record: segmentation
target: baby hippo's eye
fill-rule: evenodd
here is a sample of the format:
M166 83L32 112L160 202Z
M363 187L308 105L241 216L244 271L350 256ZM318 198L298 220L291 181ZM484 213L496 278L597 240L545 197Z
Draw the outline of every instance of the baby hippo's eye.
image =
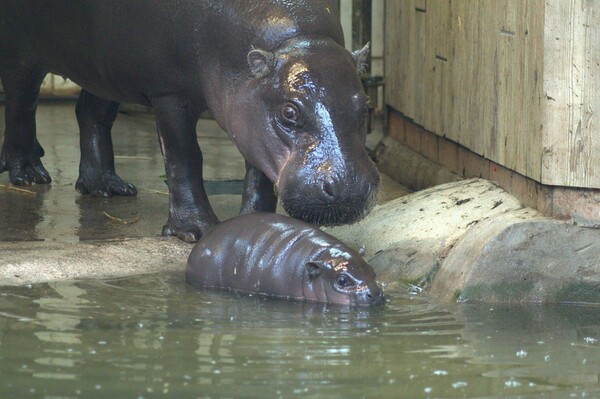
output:
M338 286L343 287L348 287L354 285L354 281L346 274L339 274L337 277L336 282Z

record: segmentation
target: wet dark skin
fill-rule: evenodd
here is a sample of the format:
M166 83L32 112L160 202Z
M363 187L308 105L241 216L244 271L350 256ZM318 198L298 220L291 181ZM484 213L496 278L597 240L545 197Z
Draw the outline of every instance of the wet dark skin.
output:
M0 4L0 72L6 96L6 128L0 160L0 171L7 171L14 185L47 184L52 181L41 161L44 151L36 137L35 112L39 86L48 71L70 78L83 88L75 110L80 129L81 158L76 190L93 196L136 195L136 188L116 175L110 131L121 101L153 106L169 187L169 216L162 233L193 243L219 221L209 204L202 178L202 155L196 137L196 124L200 114L210 108L217 122L230 136L246 160L246 174L241 212L274 211L278 198L291 216L316 224L334 225L353 222L364 216L374 204L379 183L378 172L364 150L366 100L357 71L368 49L351 54L343 48L343 35L333 0L296 1L270 0L120 1L69 0L61 1L3 0Z
M198 287L226 289L237 292L248 293L305 301L322 302L344 305L363 305L367 306L383 304L385 300L382 290L375 280L376 276L372 267L356 252L335 238L304 222L274 213L257 212L230 219L211 229L196 245L189 256L186 273L187 282Z

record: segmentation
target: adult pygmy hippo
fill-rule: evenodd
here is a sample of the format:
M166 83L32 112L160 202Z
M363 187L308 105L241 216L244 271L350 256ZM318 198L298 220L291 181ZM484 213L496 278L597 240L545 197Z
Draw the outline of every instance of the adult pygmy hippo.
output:
M185 280L194 286L221 288L239 292L250 293L301 300L358 305L373 305L385 302L382 290L376 283L374 270L358 253L330 235L304 222L274 213L259 212L236 217L213 227L196 245L189 256Z
M367 47L352 54L346 50L337 12L333 0L164 0L151 2L140 0L67 0L59 1L1 0L0 5L0 73L6 96L6 128L0 162L0 171L8 170L12 184L50 183L51 178L39 159L45 154L36 137L35 110L40 84L48 71L70 78L83 87L75 110L80 129L81 158L76 190L98 196L136 195L136 187L124 181L115 173L111 132L120 101L153 106L169 187L169 217L162 234L174 235L186 241L195 241L218 221L208 201L202 178L202 157L194 129L200 114L210 108L220 126L227 131L247 162L241 213L276 210L277 194L289 215L312 223L329 225L355 222L373 207L379 183L377 171L364 149L365 135L366 97L357 72L366 57Z

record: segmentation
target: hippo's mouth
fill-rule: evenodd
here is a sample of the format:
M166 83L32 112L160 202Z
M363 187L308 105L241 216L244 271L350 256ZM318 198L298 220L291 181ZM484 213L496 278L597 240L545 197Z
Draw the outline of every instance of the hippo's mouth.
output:
M327 202L296 196L287 197L285 196L280 197L282 206L289 216L317 226L334 226L354 223L365 217L375 205L377 197L377 186L373 190L372 185L364 196L344 201Z

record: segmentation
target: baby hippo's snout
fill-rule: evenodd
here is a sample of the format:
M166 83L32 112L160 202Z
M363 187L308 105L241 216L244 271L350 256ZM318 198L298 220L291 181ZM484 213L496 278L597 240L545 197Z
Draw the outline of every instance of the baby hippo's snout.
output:
M386 301L382 290L375 282L374 284L361 287L357 290L355 300L355 304L362 306L369 306L382 304Z
M316 298L327 298L327 302L363 306L369 306L381 304L385 302L383 291L376 281L376 275L373 268L355 251L338 242L323 251L310 263L312 266L310 272L306 292L312 291ZM318 284L320 278L323 282L328 281L328 284Z

